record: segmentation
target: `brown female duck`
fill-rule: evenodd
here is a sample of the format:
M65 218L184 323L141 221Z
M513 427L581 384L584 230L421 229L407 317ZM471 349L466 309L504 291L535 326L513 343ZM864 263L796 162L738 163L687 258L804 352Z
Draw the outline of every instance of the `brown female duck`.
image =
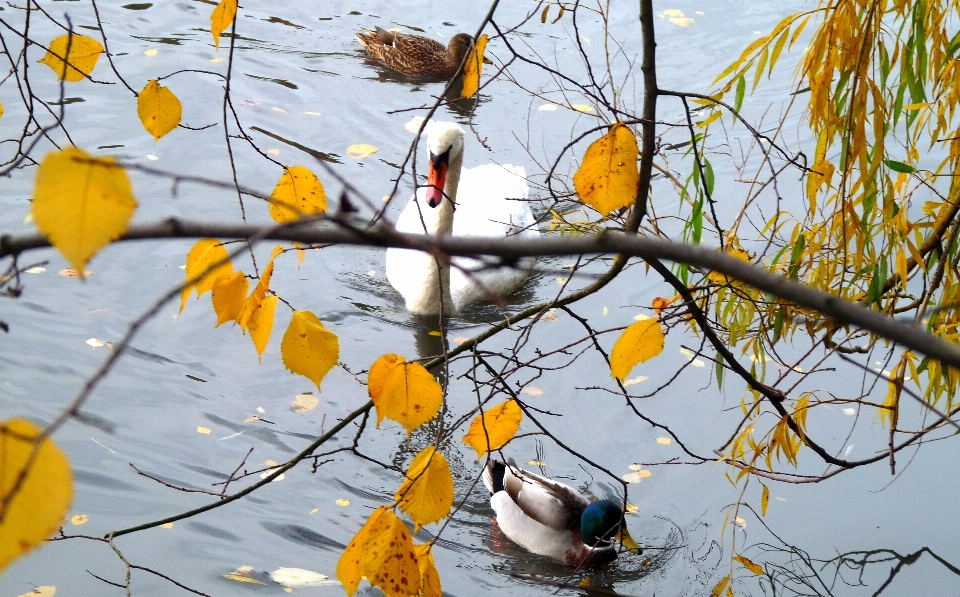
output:
M432 39L423 36L397 33L377 27L375 31L366 30L355 35L364 47L369 56L381 62L390 68L410 76L441 77L448 78L456 72L468 51L472 48L473 40L470 35L462 33L456 34L450 41L447 47Z

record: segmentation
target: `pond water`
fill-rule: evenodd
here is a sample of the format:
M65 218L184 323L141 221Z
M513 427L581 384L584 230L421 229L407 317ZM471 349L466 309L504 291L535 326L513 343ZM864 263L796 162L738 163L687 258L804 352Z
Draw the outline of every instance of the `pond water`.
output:
M629 501L639 509L627 519L633 536L647 548L645 559L623 555L614 567L590 575L589 588L560 589L552 583L580 583L584 574L524 553L494 532L486 492L468 493L481 468L457 431L441 448L453 468L459 510L433 550L446 594L465 596L493 590L502 595L580 594L705 595L730 571L731 538L736 530L736 550L759 563L794 571L793 587L809 579L812 594L857 595L872 595L884 584L895 562L845 570L841 580L819 562L849 551L892 550L905 555L925 547L957 565L960 524L949 512L949 499L960 487L949 441L933 442L901 458L895 479L884 464L848 472L818 485L771 484L770 511L762 518L735 503L759 504L760 484L733 485L723 464L647 466L652 475L630 486ZM246 458L247 471L285 461L367 399L366 389L347 369L336 369L324 380L318 408L296 413L290 402L312 384L285 371L277 348L290 311L279 312L274 337L260 363L249 339L230 326L214 329L215 318L206 296L182 310L170 303L140 331L130 351L83 408L95 423L70 422L55 436L75 470L76 494L69 514L85 514L89 522L65 527L66 534L98 536L205 505L212 497L171 489L138 474L130 465L173 486L213 490ZM375 201L385 195L413 138L404 125L444 89L442 83L407 80L365 59L352 33L366 26L418 28L437 40L474 30L489 8L484 3L358 2L252 4L241 9L231 90L238 119L260 147L282 162L314 168L336 198L339 188L317 164L318 157ZM338 453L313 472L308 461L246 498L174 525L119 537L117 545L128 559L210 595L283 592L262 573L285 567L304 568L334 577L338 556L373 508L390 500L401 476L370 461ZM44 424L59 412L107 355L109 346L90 346L89 339L115 343L150 302L182 281L184 258L193 242L135 242L108 248L89 265L93 273L85 282L56 275L67 264L50 250L30 253L27 260L49 261L44 272L26 275L24 296L2 302L2 319L11 325L0 350L0 417L24 416ZM432 327L408 315L384 278L384 251L334 247L308 253L301 267L292 252L279 259L271 287L298 309L312 310L339 337L342 363L356 373L389 351L413 357L435 354L443 348ZM630 464L689 460L676 445L657 442L665 433L629 413L621 396L589 387L614 388L601 355L586 351L572 367L561 354L540 377L528 371L510 379L543 392L526 398L547 413L538 417L556 437L618 475L631 473ZM132 94L84 82L67 87L67 126L76 145L163 170L231 181L222 125L198 131L178 129L156 144L140 127ZM186 68L224 73L227 48L214 49L208 30L213 3L182 1L98 6L118 70L138 90L150 79ZM469 123L466 166L495 161L523 166L537 185L559 148L597 119L572 110L540 111L545 101L503 79L488 86L478 103L439 109L438 118ZM678 2L656 5L656 10L679 9L696 22L688 28L657 19L660 87L707 92L713 79L752 39L807 3ZM719 392L707 367L690 366L656 397L638 401L644 414L670 427L694 453L710 457L735 425L743 387L730 377ZM105 544L72 538L47 545L12 565L0 578L0 595L20 595L39 585L54 585L65 595L121 594L91 575L121 583L124 567ZM140 223L171 216L230 221L240 218L237 194L134 172ZM627 325L657 297L672 294L657 276L634 266L604 291L574 307L598 329ZM546 473L599 495L620 496L620 486L542 436L516 440L504 452L520 461L540 460ZM223 81L210 73L182 72L164 81L183 101L185 123L197 128L221 121ZM513 42L577 78L583 65L570 44L570 14L554 24L534 18ZM434 439L439 421L407 437L400 426L387 422L363 435L362 454L399 467ZM926 554L900 570L883 595L957 595L959 578ZM26 167L4 182L0 226L4 233L26 232L34 170ZM641 367L644 394L667 382L689 359L678 351L701 342L676 328L655 366ZM506 312L555 296L569 259L541 260L538 272L510 300ZM582 340L584 329L566 313L534 325L521 356ZM862 424L844 445L850 418L838 411L810 422L824 438L857 453L857 445L883 445L883 430ZM234 138L238 176L242 184L269 193L279 169ZM473 382L462 377L469 360L451 364L444 426L456 421L477 402ZM636 5L617 6L608 28L631 59L640 53ZM782 107L792 71L789 66L748 100L744 113L758 120L771 101ZM448 342L477 334L502 313L490 305L473 308L445 329ZM556 89L556 82L542 70L517 64L509 73L527 90ZM133 595L186 594L162 578L134 571ZM66 10L77 28L96 26L91 7L84 3L45 3L57 17ZM854 369L851 375L809 380L811 388L829 380L833 393L858 392L864 376ZM2 87L4 139L23 117L8 85ZM598 23L581 23L588 53L601 61L604 32ZM518 23L534 3L503 3L495 20L503 27ZM661 217L678 212L677 193L661 182L653 197ZM641 85L620 63L624 103L635 108ZM757 579L739 568L735 594L764 594ZM55 78L37 76L33 92L50 101L60 93ZM266 585L242 584L221 576L248 565ZM512 350L518 335L503 333L484 345L492 352ZM345 154L348 145L370 143L379 151L358 161ZM342 586L333 584L295 590L301 595L342 595ZM661 119L673 122L683 115L679 103L662 100ZM585 285L606 265L596 262L571 281L574 288ZM265 206L246 200L249 221L268 222ZM412 190L406 178L389 213L394 218ZM59 33L39 18L32 35L45 40ZM736 200L719 205L721 219L736 216ZM101 80L116 80L102 59L95 74ZM255 250L261 269L273 247L263 244ZM717 165L717 181L733 178L732 168ZM549 97L575 104L586 100L572 93ZM494 39L487 50L506 58L505 46ZM19 13L8 5L0 16L15 24ZM805 471L816 473L817 462L804 453ZM717 182L719 192L739 193L732 183ZM350 446L349 432L329 448ZM425 540L438 530L432 524L418 536ZM360 594L379 594L364 583ZM615 334L601 337L608 350Z

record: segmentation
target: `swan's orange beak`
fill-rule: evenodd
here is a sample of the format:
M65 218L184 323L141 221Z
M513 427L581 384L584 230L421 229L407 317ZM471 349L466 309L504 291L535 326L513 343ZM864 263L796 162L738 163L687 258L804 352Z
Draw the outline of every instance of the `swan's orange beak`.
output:
M439 206L443 200L443 191L445 184L448 167L448 160L449 152L445 152L440 156L435 157L431 156L429 167L426 194L426 199L431 208L435 208Z

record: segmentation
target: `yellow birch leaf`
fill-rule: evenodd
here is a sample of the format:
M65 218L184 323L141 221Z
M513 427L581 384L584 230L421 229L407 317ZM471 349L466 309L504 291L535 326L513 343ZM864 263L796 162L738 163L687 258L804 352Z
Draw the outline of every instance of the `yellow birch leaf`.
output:
M246 300L237 321L242 330L246 331L251 317L264 299L269 288L269 284L274 270L274 262L276 258L282 251L282 246L278 245L274 250L270 260L262 272L257 285Z
M111 157L95 157L76 147L69 147L61 151L48 153L38 169L33 195L32 214L38 228L81 275L88 260L104 246L120 237L126 231L137 204L127 172Z
M634 366L658 355L663 351L665 338L662 329L658 321L654 319L646 319L632 324L627 327L615 343L610 355L611 371L612 376L622 382L629 374Z
M180 101L170 89L159 85L157 79L149 81L138 96L137 109L138 115L145 128L157 141L179 125L182 115L182 107Z
M461 95L462 99L468 99L474 96L478 90L480 76L482 72L484 50L488 40L488 36L482 33L467 56L463 69L463 85Z
M364 575L371 584L380 588L387 597L399 597L418 594L420 586L420 571L410 531L392 510L386 509L369 528L362 560Z
M262 362L262 355L268 343L273 328L275 310L279 297L274 295L264 298L250 316L248 320L248 328L256 349Z
M395 498L400 509L410 515L417 527L439 521L449 513L454 501L454 488L449 466L444 456L432 446L428 446L413 459L406 474L406 478L395 494Z
M293 244L296 249L297 249L298 267L302 266L306 253L301 243L295 241Z
M414 545L421 577L420 595L423 597L442 597L442 593L439 575L436 568L431 549L433 544L429 543Z
M0 501L7 505L0 523L0 572L14 560L42 543L60 527L72 498L73 485L69 463L64 455L51 439L44 439L34 455L34 440L41 434L41 429L25 419L11 419L0 423ZM21 476L26 469L26 474L21 481Z
M238 7L238 0L221 0L211 15L211 30L215 43L215 47L219 49L219 40L220 36L231 24L235 18Z
M56 74L59 79L69 82L81 81L92 73L104 48L97 39L74 33L60 36L52 41L46 54L39 62L48 65ZM66 57L66 63L62 59Z
M265 585L267 584L263 582L251 577L245 576L238 574L233 573L229 574L223 574L222 577L226 579L241 582L253 584Z
M48 585L44 585L42 586L38 586L28 593L24 593L18 597L54 597L56 593L56 586Z
M3 107L1 102L0 104L0 117L2 117L3 113Z
M756 564L744 556L738 555L733 558L734 560L739 562L745 566L749 571L756 575L759 575L763 573L763 569L761 565Z
M727 586L731 579L729 575L720 580L715 586L711 593L711 597L719 597L724 590Z
M478 454L478 461L486 453L500 448L513 438L519 428L522 417L522 411L516 401L510 399L485 411L473 419L467 434L463 438L464 443L474 448Z
M380 357L370 369L368 390L377 410L378 424L386 417L398 422L407 429L409 435L416 428L434 418L439 411L442 401L442 388L434 376L418 363L408 363L399 355L388 354Z
M295 311L281 343L281 353L284 365L292 372L306 377L315 383L319 392L323 377L337 364L339 357L339 345L337 336L324 327L316 315L308 311Z
M594 208L605 216L612 211L631 205L635 200L639 179L637 163L639 152L636 137L630 128L620 123L615 123L606 134L592 143L585 153L583 161L574 178L575 189L582 202Z
M762 484L761 509L761 515L765 516L767 511L769 500L769 488L765 485Z
M228 321L236 321L243 307L249 286L246 276L241 270L219 278L214 284L212 291L212 302L214 310L218 318L217 327Z
M271 196L269 211L271 217L277 222L284 223L294 221L302 217L310 216L324 212L327 208L325 189L317 176L304 166L293 166L285 169Z
M357 143L359 144L354 144L347 147L346 152L349 156L357 160L360 160L377 152L378 148L372 145L363 143Z
M222 277L233 273L233 268L228 258L228 254L222 243L218 239L207 238L199 241L192 247L187 256L185 266L187 282L203 275L202 278L193 284L185 285L181 292L181 302L180 311L182 312L186 302L193 290L196 289L198 298L207 291L212 290L217 281Z
M339 559L336 570L336 577L343 585L349 597L355 593L360 581L364 577L363 562L363 555L368 539L370 530L382 514L387 511L388 507L382 506L373 512L364 525L356 534L348 545Z

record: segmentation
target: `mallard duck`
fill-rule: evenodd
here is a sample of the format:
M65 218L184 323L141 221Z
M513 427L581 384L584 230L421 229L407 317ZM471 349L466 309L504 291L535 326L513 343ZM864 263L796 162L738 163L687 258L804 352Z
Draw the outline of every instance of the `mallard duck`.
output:
M569 486L519 468L512 459L507 464L492 460L487 463L483 476L484 483L492 493L491 504L496 513L496 522L505 535L528 551L553 558L572 566L592 567L613 561L617 557L616 538L633 553L640 553L640 549L627 532L623 511L615 502L603 499L591 501Z
M432 39L423 36L397 33L376 27L375 31L365 30L355 36L364 47L369 56L381 62L390 68L410 76L437 77L449 78L457 71L464 57L473 45L473 37L464 33L457 34L452 37L447 47Z
M396 229L404 233L465 236L503 237L508 236L537 237L536 220L524 200L529 193L523 168L490 164L463 170L464 132L458 124L432 121L427 126L428 173L427 186L419 188L397 219ZM517 288L529 274L532 261L522 261L515 267L490 267L490 263L457 256L450 261L441 260L439 267L433 255L413 250L390 248L386 254L386 276L391 285L404 297L407 309L413 313L427 315L439 314L453 315L472 302L505 295Z

